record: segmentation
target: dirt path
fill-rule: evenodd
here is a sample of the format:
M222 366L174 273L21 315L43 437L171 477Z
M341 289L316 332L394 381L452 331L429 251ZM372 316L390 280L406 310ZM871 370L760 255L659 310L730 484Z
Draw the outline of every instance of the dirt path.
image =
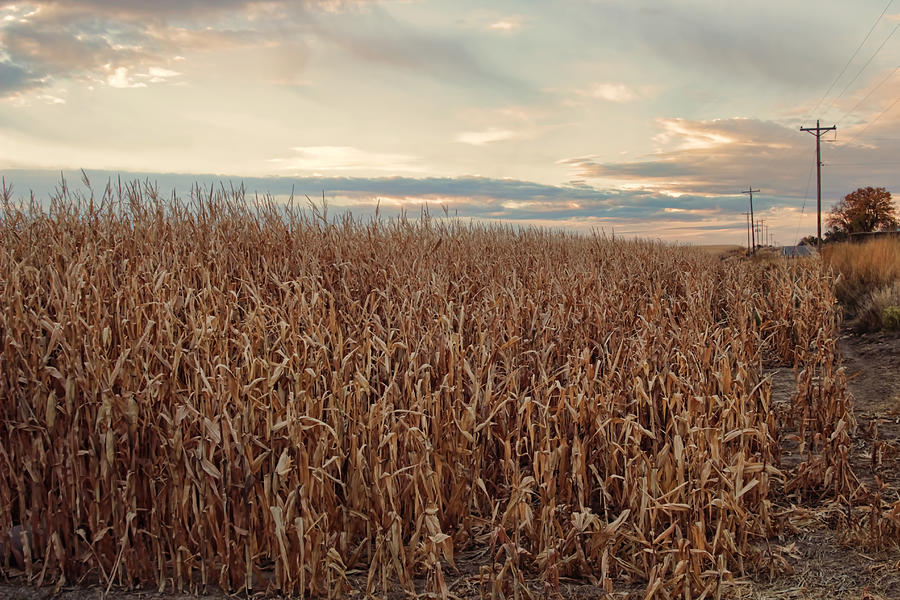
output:
M791 520L799 531L775 542L793 571L767 581L760 577L731 589L735 598L758 599L793 599L836 598L860 600L900 600L900 552L875 552L853 540L839 526L843 511L837 506L803 507L796 510ZM883 483L882 495L885 503L900 500L900 336L880 334L860 335L845 333L838 343L853 400L858 426L854 434L851 460L854 471L861 483L871 490L877 489L878 481ZM792 370L782 368L771 371L773 398L788 402L795 388Z
M847 374L851 378L849 386L855 400L855 412L858 422L853 458L853 467L860 479L868 485L874 484L876 476L881 478L893 494L895 500L900 489L900 336L879 334L861 335L848 335L841 338L840 348Z

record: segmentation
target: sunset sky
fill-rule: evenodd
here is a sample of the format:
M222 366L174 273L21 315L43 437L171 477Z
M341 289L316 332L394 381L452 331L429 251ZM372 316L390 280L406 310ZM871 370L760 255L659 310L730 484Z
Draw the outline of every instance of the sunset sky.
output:
M446 206L459 217L607 232L691 243L746 243L747 185L762 190L753 201L778 242L789 243L815 231L815 139L799 126L837 125L837 133L823 136L823 205L826 209L857 186L883 186L900 195L900 8L883 0L831 1L605 1L414 1L93 0L0 2L0 172L18 196L53 189L62 171L76 183L83 168L95 182L116 174L150 179L186 195L192 182L241 181L252 191L327 196L333 209L367 215L378 201L384 209Z

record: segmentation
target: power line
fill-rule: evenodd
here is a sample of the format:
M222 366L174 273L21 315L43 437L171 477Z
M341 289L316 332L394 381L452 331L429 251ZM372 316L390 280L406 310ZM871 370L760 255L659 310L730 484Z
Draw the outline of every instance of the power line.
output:
M838 163L828 162L824 165L831 167L838 166L879 166L900 165L900 161L889 161L887 162L862 162L852 163L836 162Z
M876 91L896 73L899 68L900 70L900 65L896 66L892 72L891 72L876 86L863 98L852 108L846 113L838 120L837 124L840 124L845 118L856 110L860 106Z
M838 99L842 97L849 87L856 81L859 76L877 55L888 41L900 27L900 22L897 23L890 33L876 50L874 54L870 57L853 78L843 89L839 95L831 101L829 105L825 110L826 114Z
M850 144L857 139L862 136L865 131L873 124L877 121L885 114L895 106L900 101L900 97L898 97L886 108L877 116L873 120L869 121L865 127L861 131L856 134L849 140L841 145L845 146Z
M873 24L865 37L851 56L840 72L831 83L826 91L809 114L809 116L815 113L818 108L833 88L836 83L840 79L870 36L893 2L893 0L889 0L882 12Z

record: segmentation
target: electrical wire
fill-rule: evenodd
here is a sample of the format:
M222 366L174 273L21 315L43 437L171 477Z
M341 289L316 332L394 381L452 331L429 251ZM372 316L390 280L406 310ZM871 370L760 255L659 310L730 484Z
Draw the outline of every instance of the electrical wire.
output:
M862 136L865 131L873 124L878 121L881 117L894 107L900 100L900 95L893 102L873 119L874 120L869 121L863 129L842 145L845 146L850 144L857 139Z
M899 65L891 72L876 86L863 98L852 108L845 113L837 122L839 125L845 118L851 114L860 106L876 91L896 73L900 69L900 65Z
M865 43L869 38L876 27L892 4L894 0L889 0L885 6L882 12L873 24L865 37L851 56L840 72L831 83L823 95L806 118L810 118L812 114L814 114L821 104L831 91L836 83L843 75Z
M795 232L794 239L797 240L802 219L805 213L806 203L809 197L809 191L813 172L813 168L814 164L810 164L808 179L804 196L804 200L802 205L801 212L797 219Z
M859 162L853 163L835 162L837 163L831 162L823 163L823 166L835 167L840 166L883 166L900 165L900 161L886 161L884 162Z
M840 94L831 101L825 111L827 113L838 99L840 99L850 86L857 80L859 76L867 67L888 41L900 27L900 22L898 22L881 44L865 63L857 72L857 73L843 89Z

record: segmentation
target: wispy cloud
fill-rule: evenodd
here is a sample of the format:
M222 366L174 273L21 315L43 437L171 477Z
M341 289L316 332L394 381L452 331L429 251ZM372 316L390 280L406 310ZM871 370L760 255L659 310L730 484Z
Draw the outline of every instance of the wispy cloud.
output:
M155 2L99 0L32 0L30 13L18 5L6 4L6 21L0 15L0 46L5 52L5 71L0 94L8 96L49 85L63 78L116 87L140 87L166 81L167 77L135 79L136 73L147 73L149 69L174 70L175 57L230 48L270 49L264 69L279 69L268 63L291 63L270 77L280 83L294 83L302 79L296 71L304 68L310 44L325 44L349 54L354 61L407 71L442 82L490 90L501 88L526 93L528 86L456 37L434 30L424 31L393 17L378 0L159 0ZM512 19L502 22L511 29L518 23Z
M620 83L600 83L593 86L586 91L587 95L593 98L614 102L623 103L632 101L638 98L637 94L630 86Z
M149 68L165 69L170 59L153 44L139 25L125 21L114 22L75 14L73 8L51 5L40 9L32 18L0 27L0 42L5 52L7 69L16 71L20 76L14 81L8 81L0 90L4 96L11 96L34 89L49 86L59 79L79 79L91 84L102 83L115 87L133 87L147 84L149 77L143 82L132 81L132 75L137 72L147 74Z
M111 65L107 66L109 73L105 80L106 84L114 88L146 88L148 83L161 83L181 75L181 73L173 70L157 67L151 67L145 72L134 72L127 67L117 67L113 69Z
M242 183L246 189L283 197L294 190L296 194L317 194L324 190L333 203L358 212L374 206L381 199L390 199L396 204L412 207L430 202L440 202L456 210L459 216L522 222L559 220L567 226L580 219L588 222L639 223L648 231L662 228L661 222L686 226L723 221L738 221L738 214L729 206L731 198L684 195L676 199L663 193L644 190L621 190L599 189L588 186L555 186L520 180L479 177L440 178L436 177L348 177L322 176L231 179L207 175L122 174L124 178L149 178L165 189L188 190L195 184ZM33 185L36 179L50 191L58 180L59 172L7 171L6 177L21 190ZM116 173L87 171L92 180L103 181L109 177L118 177ZM78 172L70 175L76 181Z
M42 86L44 82L42 78L22 67L7 61L0 61L0 97L11 95L18 92L38 88Z
M178 74L172 66L186 54L238 47L262 47L284 43L286 52L296 56L300 34L310 35L309 12L318 11L334 12L369 3L364 0L306 0L296 3L285 0L159 0L152 2L137 0L116 1L108 0L32 0L26 4L7 4L2 8L6 13L0 20L0 97L9 97L47 86L60 79L74 79L90 84L103 84L119 88L145 87L149 84L165 82ZM235 31L233 23L243 23L248 29Z
M179 76L183 73L169 69L158 67L150 67L147 74L152 82L162 81Z
M322 40L330 42L349 53L356 59L372 64L407 71L421 77L446 83L486 89L490 91L516 91L522 98L532 93L530 85L515 73L501 68L494 64L490 57L479 53L459 38L431 30L422 30L394 18L384 10L373 9L366 19L350 24L333 21L323 21L315 24L314 31Z
M721 194L736 193L739 187L752 182L774 184L784 190L796 187L798 179L797 172L806 166L808 154L804 139L798 132L776 123L747 119L731 119L700 121L680 119L659 119L660 132L654 138L661 148L639 160L622 162L601 162L592 157L571 158L560 162L573 167L576 177L640 185L650 189L666 189L674 192L700 194Z
M520 18L516 17L505 17L490 23L487 28L493 31L507 33L519 30L522 26L522 22Z
M729 14L713 8L712 3L697 2L660 4L657 9L649 11L635 3L599 2L592 5L596 13L617 26L609 29L610 43L625 53L649 53L662 63L676 69L685 76L701 75L708 78L712 73L730 83L743 80L759 85L763 82L789 88L822 86L822 72L834 73L846 58L846 50L843 46L812 43L810 38L798 33L795 21L784 8L780 19L774 18L769 10L761 10L754 4L736 6ZM765 28L767 43L761 43L760 28ZM816 20L807 24L815 32ZM803 10L804 6L797 4L795 10ZM584 26L592 24L589 19Z
M242 185L252 193L271 194L278 200L285 202L289 194L314 196L324 191L334 212L349 211L358 216L373 214L380 203L383 216L390 216L385 207L416 210L430 203L440 203L448 208L451 215L480 220L500 220L509 224L557 227L582 231L603 230L624 235L707 242L711 239L742 242L745 225L741 194L713 196L683 194L676 198L667 193L643 189L599 189L587 185L555 186L520 180L479 177L442 178L438 177L347 177L325 176L257 178L224 178L220 176L122 173L123 180L150 179L164 189L184 194L194 186ZM58 185L59 171L7 171L3 174L22 195L33 189L39 198L47 195ZM803 216L799 208L773 202L771 198L761 197L758 206L760 217L795 226ZM119 177L117 172L87 171L95 185ZM80 181L80 171L65 174L70 181ZM780 234L785 240L795 233L784 228Z
M707 120L659 119L657 123L660 131L654 138L659 147L655 152L631 161L602 161L590 155L565 159L559 163L572 167L572 178L651 191L712 197L733 195L748 185L779 191L781 197L808 197L810 179L814 162L814 146L812 140L792 125L746 118ZM877 185L881 173L887 178L894 178L895 165L883 158L900 153L900 141L884 140L878 145L823 145L823 160L826 166L826 175L823 179L825 197L831 202L849 192L844 165L866 166L866 172L873 181L861 182L855 185Z
M736 142L737 140L733 131L739 123L746 119L734 119L727 123L718 120L697 122L679 118L667 118L657 120L662 130L653 138L656 143L663 146L671 146L678 150L707 149Z
M508 140L516 136L513 131L496 128L490 128L486 130L480 131L461 132L456 138L456 141L472 145L479 146L501 141Z
M110 87L122 89L127 88L139 88L146 87L146 83L139 81L137 81L129 75L129 69L126 67L118 67L113 70L111 74L106 77L106 82Z
M288 158L274 158L269 161L281 169L310 172L314 173L324 171L353 171L420 172L423 168L417 157L408 154L372 152L349 146L308 146L291 148L296 155Z

